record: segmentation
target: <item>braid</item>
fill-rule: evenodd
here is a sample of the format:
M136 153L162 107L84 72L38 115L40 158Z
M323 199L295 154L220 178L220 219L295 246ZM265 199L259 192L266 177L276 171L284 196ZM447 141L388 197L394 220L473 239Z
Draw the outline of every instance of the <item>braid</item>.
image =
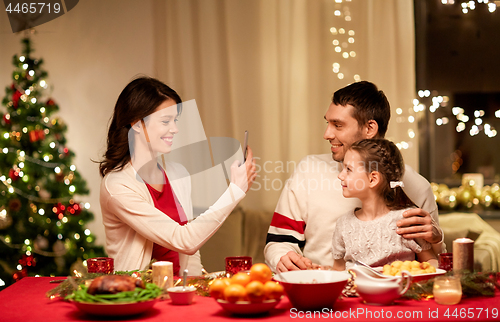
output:
M380 186L380 192L384 199L388 208L394 210L402 209L415 205L403 191L401 187L391 188L390 181L401 181L403 177L405 168L404 162L401 153L393 142L383 139L366 139L354 143L349 149L358 152L364 162L366 172L376 171L380 173L382 178L382 182Z

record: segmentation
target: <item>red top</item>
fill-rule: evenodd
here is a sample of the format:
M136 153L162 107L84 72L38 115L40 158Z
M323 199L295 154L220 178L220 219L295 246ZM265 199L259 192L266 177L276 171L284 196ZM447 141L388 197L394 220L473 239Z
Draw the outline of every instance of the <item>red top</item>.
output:
M164 183L162 191L158 191L146 183L146 185L154 202L155 207L167 215L173 220L182 225L187 224L187 218L181 205L174 193L172 189L167 176L165 172L162 170L164 177ZM159 261L169 261L173 263L173 271L174 275L179 276L179 271L180 269L178 252L176 252L167 248L154 243L152 255L152 259L155 259Z

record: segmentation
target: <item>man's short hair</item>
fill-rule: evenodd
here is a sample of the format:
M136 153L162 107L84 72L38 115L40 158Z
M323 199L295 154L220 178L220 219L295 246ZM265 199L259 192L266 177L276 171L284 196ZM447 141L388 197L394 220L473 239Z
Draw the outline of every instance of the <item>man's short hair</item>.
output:
M378 125L378 133L380 137L384 137L387 130L390 117L390 105L383 91L379 90L375 84L367 81L361 81L349 85L336 91L333 96L332 101L334 104L343 106L350 105L354 106L354 113L353 117L358 121L359 126L364 126L369 120L375 120Z

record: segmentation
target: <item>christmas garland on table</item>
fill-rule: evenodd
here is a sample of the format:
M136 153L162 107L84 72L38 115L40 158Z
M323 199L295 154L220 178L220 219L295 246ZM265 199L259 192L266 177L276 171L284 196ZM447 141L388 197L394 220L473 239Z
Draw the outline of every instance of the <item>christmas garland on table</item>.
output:
M59 297L64 298L78 290L78 285L82 284L89 285L94 278L107 274L101 273L87 273L86 268L82 271L84 272L74 271L75 277L70 276L59 285L46 293L46 296L52 299ZM199 296L209 296L209 288L214 279L222 277L223 273L219 274L214 274L216 273L201 275L203 276L188 277L186 285L195 287ZM146 283L152 283L152 269L145 269L147 270L121 271L117 271L112 274L117 275L127 275L140 278ZM174 286L180 285L182 282L182 278L174 279Z
M496 272L475 272L471 273L466 273L462 274L461 278L462 294L468 297L487 296L491 297L495 296L495 290L500 290L500 285L499 281L500 277L500 273ZM419 300L433 298L433 290L434 278L420 282L414 282L403 296L404 298ZM445 276L451 276L453 272L449 272Z

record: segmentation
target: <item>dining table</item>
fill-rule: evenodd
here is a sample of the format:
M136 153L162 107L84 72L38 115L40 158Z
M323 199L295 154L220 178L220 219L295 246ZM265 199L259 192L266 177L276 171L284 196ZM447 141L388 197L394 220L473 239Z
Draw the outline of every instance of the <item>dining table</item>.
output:
M26 277L9 286L0 292L0 321L4 322L55 321L105 321L110 320L133 321L178 321L182 322L197 321L212 321L217 322L237 320L251 320L294 321L305 319L356 321L500 321L500 292L497 291L493 297L463 297L459 304L453 305L439 305L433 299L413 300L403 298L396 300L393 305L377 306L365 304L357 297L343 297L338 299L332 308L327 308L317 311L302 311L293 307L285 295L276 307L265 313L257 315L235 315L223 309L213 298L196 295L192 305L173 305L169 299L156 302L152 308L140 314L130 316L110 317L92 315L81 311L72 303L59 298L51 299L46 296L47 292L58 285L52 282L62 277Z

